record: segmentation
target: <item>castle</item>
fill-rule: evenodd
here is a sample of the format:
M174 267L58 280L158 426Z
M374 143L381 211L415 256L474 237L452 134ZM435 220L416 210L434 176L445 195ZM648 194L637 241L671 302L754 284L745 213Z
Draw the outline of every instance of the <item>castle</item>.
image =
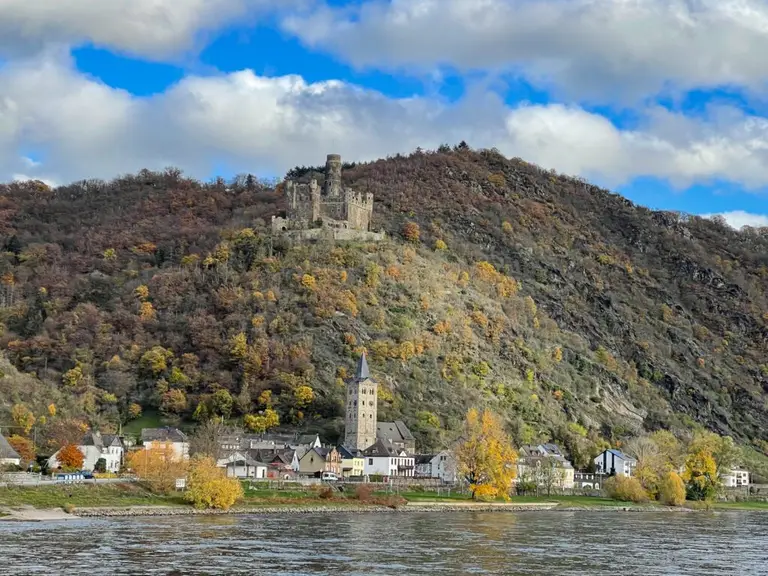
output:
M373 195L369 193L359 193L342 186L342 162L339 154L328 154L326 162L323 186L319 186L317 180L313 178L308 184L289 179L284 182L284 192L287 203L287 209L284 217L276 216L272 217L272 232L283 233L300 238L314 238L329 237L342 240L378 240L383 238L383 233L371 231L371 221L373 209Z

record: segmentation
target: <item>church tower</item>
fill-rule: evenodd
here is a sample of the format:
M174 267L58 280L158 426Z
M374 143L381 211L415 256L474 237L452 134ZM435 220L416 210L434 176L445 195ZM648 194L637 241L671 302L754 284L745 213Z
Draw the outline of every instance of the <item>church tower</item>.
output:
M350 449L365 450L376 442L377 432L377 410L378 384L371 378L365 352L362 353L354 376L346 385L346 405L344 446Z

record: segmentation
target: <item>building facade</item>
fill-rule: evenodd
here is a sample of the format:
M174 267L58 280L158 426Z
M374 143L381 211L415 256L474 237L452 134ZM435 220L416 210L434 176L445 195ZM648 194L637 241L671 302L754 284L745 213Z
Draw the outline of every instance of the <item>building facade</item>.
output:
M154 428L142 429L141 436L142 442L144 449L149 450L160 447L164 445L169 445L177 458L181 460L189 460L189 441L187 435L175 428L166 427L164 428Z
M594 459L595 469L598 474L625 476L632 476L637 465L637 459L627 455L616 449L608 449L599 455Z
M381 440L377 440L375 444L363 451L364 463L364 475L369 477L373 475L378 475L386 477L400 476L409 477L413 477L415 472L415 460L413 456L409 456L404 450L399 450L391 446L387 445Z

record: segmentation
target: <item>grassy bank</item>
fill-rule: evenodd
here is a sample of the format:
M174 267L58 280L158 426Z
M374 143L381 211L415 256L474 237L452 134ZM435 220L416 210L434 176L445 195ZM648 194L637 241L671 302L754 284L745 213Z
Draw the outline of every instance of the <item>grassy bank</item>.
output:
M135 483L96 485L88 484L60 486L18 487L0 489L0 507L13 507L29 506L39 509L62 508L66 506L78 508L157 506L188 507L181 494L158 495ZM279 507L310 507L378 505L402 504L406 502L415 504L439 502L450 503L471 503L469 495L453 493L449 495L424 492L403 492L396 494L385 492L375 492L362 499L357 499L354 492L323 494L321 490L302 489L298 487L281 490L269 489L263 486L250 490L249 483L243 483L245 496L238 504L238 508ZM513 504L539 504L549 502L557 503L557 509L578 508L609 508L625 507L646 509L655 507L664 508L657 502L637 504L596 497L551 495L553 496L514 496L506 502ZM686 507L702 510L745 510L768 511L768 502L734 502L705 504L689 502ZM506 501L498 498L499 503Z

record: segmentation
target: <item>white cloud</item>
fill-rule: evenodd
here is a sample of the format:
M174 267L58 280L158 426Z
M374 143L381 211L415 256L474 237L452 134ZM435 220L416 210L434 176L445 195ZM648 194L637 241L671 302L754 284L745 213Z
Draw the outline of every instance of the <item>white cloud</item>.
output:
M141 55L155 57L169 56L192 47L200 32L209 31L262 10L297 5L295 0L168 0L0 0L0 52L15 54L39 50L52 43L73 44L88 42Z
M77 72L65 52L52 52L0 68L0 180L7 180L18 174L60 182L97 177L106 178L144 168L160 169L172 164L197 177L208 178L218 162L257 174L282 173L293 165L321 163L326 152L337 152L351 160L369 160L390 154L465 140L475 147L496 147L509 156L515 156L571 174L597 178L615 186L641 175L668 178L680 186L716 178L756 187L768 186L768 120L725 109L713 113L708 121L694 120L654 109L647 112L643 126L635 130L619 130L605 118L576 107L557 104L508 107L489 92L475 91L455 105L429 98L394 99L338 81L309 84L298 76L262 77L248 71L209 77L189 76L163 94L142 98L111 88ZM39 164L30 163L23 157L31 151L43 151Z
M610 101L616 95L636 97L668 89L728 85L763 87L768 79L768 61L762 55L768 53L768 3L764 0L369 0L353 8L319 8L309 14L286 17L284 27L309 45L338 53L355 65L391 68L409 67L429 71L438 66L449 65L464 70L487 69L517 72L571 96Z
M768 215L750 213L740 210L725 212L717 214L703 214L702 217L707 218L711 218L715 216L722 216L728 225L738 230L746 226L757 228L762 227L768 227Z

